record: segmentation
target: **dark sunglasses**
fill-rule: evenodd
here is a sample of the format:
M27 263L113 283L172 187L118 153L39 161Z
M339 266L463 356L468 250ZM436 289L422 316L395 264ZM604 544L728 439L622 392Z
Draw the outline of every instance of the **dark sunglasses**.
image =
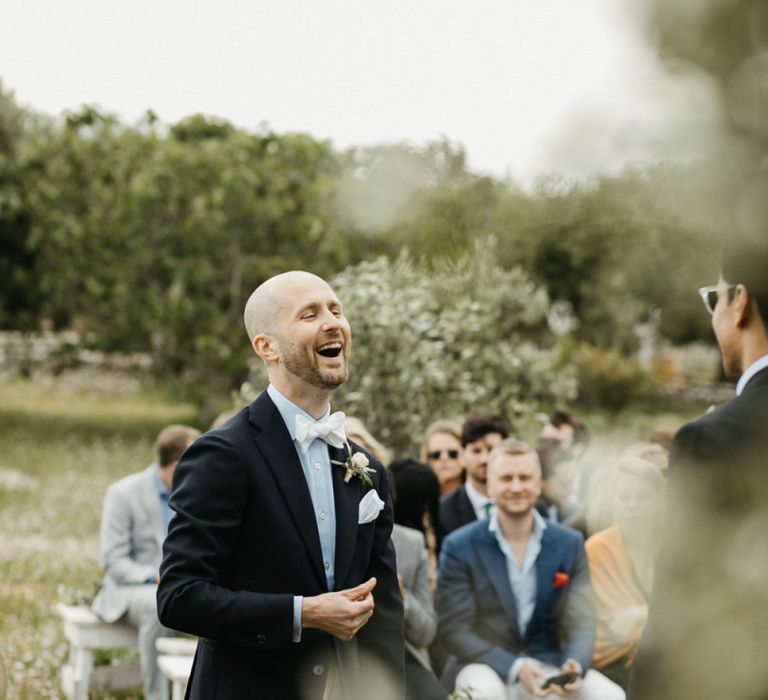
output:
M446 450L441 450L431 451L427 453L427 457L431 460L436 460L440 458L442 453L446 453L450 459L457 459L459 452L455 449L450 449Z

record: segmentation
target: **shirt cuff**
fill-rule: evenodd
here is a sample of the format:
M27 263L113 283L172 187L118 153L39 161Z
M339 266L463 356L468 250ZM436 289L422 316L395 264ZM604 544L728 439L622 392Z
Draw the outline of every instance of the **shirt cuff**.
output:
M301 633L302 629L301 624L303 596L294 596L293 601L293 619L292 642L298 644L301 640Z
M510 686L517 682L517 678L520 668L526 663L532 662L535 663L534 659L530 657L518 657L512 665L508 674L507 682Z

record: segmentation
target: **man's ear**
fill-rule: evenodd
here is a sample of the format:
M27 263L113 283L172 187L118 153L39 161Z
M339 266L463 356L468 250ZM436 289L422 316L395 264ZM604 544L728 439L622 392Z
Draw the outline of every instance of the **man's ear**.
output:
M733 304L735 323L738 328L743 328L749 323L751 315L754 311L753 307L753 301L746 286L742 284L737 284L734 290L734 297L731 303Z
M273 337L262 334L255 336L252 342L252 346L256 354L266 363L275 362L279 359L279 349L276 341Z

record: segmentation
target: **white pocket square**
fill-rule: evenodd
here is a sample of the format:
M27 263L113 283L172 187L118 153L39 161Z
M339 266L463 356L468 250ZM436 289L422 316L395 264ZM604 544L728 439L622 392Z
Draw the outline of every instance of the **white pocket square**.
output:
M373 521L379 514L384 507L385 503L379 496L375 489L371 489L361 500L359 504L358 524L364 524Z

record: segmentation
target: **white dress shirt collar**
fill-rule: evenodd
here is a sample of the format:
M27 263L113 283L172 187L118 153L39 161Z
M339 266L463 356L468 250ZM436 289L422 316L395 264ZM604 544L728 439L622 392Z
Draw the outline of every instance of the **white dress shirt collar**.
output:
M736 386L736 395L739 396L741 394L748 383L757 373L766 368L768 368L768 353L751 364L741 376Z
M536 549L539 550L543 533L547 526L547 522L534 507L533 512L533 527L531 537L531 541L536 544ZM490 532L494 534L501 545L501 540L505 540L499 524L498 512L494 508L489 517L489 521L488 528ZM529 543L529 550L532 550Z
M280 413L289 432L292 440L296 441L296 416L301 415L313 422L317 420L301 408L292 402L271 384L268 385L267 392ZM330 415L330 405L326 412L322 418Z
M469 480L467 480L464 485L466 493L469 499L478 520L485 520L488 512L488 510L485 505L493 503L491 499L474 488Z

